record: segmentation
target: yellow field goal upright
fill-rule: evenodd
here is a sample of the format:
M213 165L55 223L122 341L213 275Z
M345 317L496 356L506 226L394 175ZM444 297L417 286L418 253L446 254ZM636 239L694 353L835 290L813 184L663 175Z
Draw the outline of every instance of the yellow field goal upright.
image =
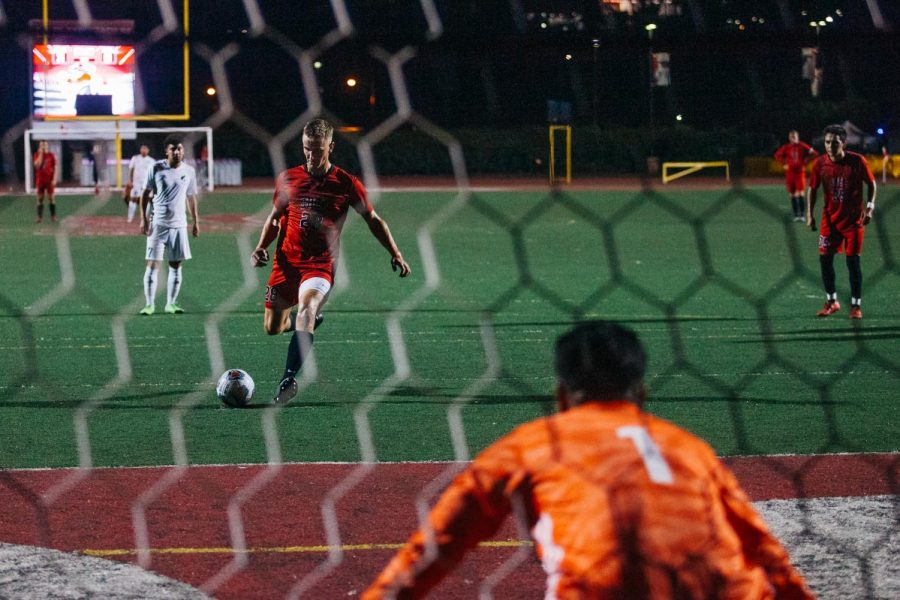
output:
M567 125L549 125L549 179L552 186L559 178L556 174L556 136L557 132L563 132L565 135L565 175L564 182L571 183L572 177L571 158L572 154L571 145L571 126Z
M725 173L726 181L730 181L730 167L728 161L720 161L704 162L698 161L696 162L664 162L662 169L662 182L666 184L672 181L699 171L705 168L720 168L724 167ZM670 169L675 171L670 175L669 173Z

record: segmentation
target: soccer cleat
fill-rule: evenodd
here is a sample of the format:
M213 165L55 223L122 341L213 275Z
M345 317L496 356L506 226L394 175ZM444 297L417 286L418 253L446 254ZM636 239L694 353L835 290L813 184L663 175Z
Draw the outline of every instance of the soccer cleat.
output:
M817 312L817 316L822 317L826 317L832 315L840 310L840 303L836 300L827 300L823 308Z
M140 316L141 315L145 315L146 316L153 315L155 311L155 309L154 305L149 304L139 311Z
M298 394L298 385L294 377L285 377L280 383L272 402L276 405L285 405Z
M323 313L319 313L315 318L314 325L314 331L317 330L324 320L324 315Z
M174 303L166 304L164 311L169 314L180 314L185 312L181 307Z
M850 319L862 319L863 317L860 306L858 305L852 305L850 311L849 315Z

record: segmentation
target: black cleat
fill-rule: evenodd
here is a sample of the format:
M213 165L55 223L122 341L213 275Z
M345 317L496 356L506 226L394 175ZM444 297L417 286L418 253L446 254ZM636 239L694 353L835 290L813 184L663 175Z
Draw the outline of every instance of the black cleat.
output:
M324 320L324 315L323 313L319 313L315 318L314 325L314 332L321 325Z
M280 383L277 391L272 401L274 405L286 405L298 394L298 385L294 377L285 377Z

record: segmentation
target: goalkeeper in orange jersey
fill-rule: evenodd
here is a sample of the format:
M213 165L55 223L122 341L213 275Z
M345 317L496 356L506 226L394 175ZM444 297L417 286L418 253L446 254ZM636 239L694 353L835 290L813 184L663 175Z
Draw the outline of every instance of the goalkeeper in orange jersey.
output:
M572 599L595 598L809 598L813 597L779 541L769 531L730 471L719 461L709 445L688 432L643 410L645 353L635 333L616 324L601 321L580 324L556 342L555 361L559 413L524 424L483 451L440 497L421 530L416 531L361 598L421 598L457 564L467 550L494 534L516 504L525 518L547 577L546 598Z

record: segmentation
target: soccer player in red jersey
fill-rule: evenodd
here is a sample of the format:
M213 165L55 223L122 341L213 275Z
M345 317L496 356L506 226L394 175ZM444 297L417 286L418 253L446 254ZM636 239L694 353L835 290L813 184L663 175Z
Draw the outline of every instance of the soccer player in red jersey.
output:
M791 130L788 135L789 143L783 145L777 149L773 157L785 167L786 187L791 199L791 204L795 221L801 222L805 220L805 205L803 197L806 183L805 178L805 167L807 163L815 159L818 155L816 151L807 144L799 140L799 133L795 130Z
M258 244L251 255L251 264L258 267L266 265L269 259L268 246L277 239L274 261L265 297L264 329L270 336L293 330L284 372L273 400L274 404L285 404L297 394L296 375L312 348L315 328L321 321L320 311L332 286L342 227L351 207L363 218L373 235L390 254L390 265L402 278L410 275L410 268L397 246L386 223L374 210L367 197L366 189L358 179L330 162L330 155L334 148L332 124L323 119L314 119L303 127L302 142L306 163L281 172L276 181L272 210L263 226ZM297 314L292 316L292 308L298 304Z
M821 273L826 295L826 304L816 315L824 318L840 310L835 284L835 272L833 264L835 253L845 253L849 276L851 302L850 319L862 319L861 304L862 272L860 263L865 227L872 219L875 207L876 183L872 172L863 156L845 149L847 131L840 125L830 125L824 129L826 155L818 158L813 166L807 197L806 224L813 228L812 210L816 202L817 189L822 186L825 198L819 232L819 249ZM864 201L862 190L864 183L868 189Z
M41 140L38 146L38 150L33 156L33 161L35 172L35 183L37 190L37 223L43 222L44 199L45 193L49 201L51 220L56 223L55 186L56 157L49 149L49 143L45 140Z
M546 599L595 599L694 600L716 598L811 600L812 595L781 543L769 530L732 473L719 461L710 445L683 429L643 410L646 355L635 333L614 323L597 321L582 323L558 339L555 351L557 413L523 424L488 447L448 486L419 530L414 533L360 598L366 600L424 598L472 547L492 536L511 512L527 524L546 575Z

